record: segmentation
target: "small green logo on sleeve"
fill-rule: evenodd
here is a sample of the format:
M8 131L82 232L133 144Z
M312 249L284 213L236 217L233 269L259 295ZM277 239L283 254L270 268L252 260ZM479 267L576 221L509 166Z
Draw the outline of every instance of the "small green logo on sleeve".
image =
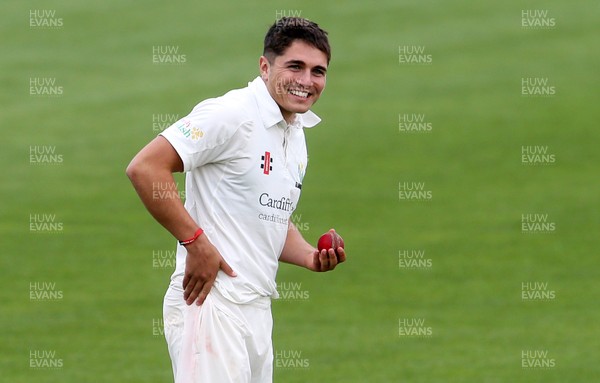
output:
M197 141L204 136L204 132L200 129L192 125L191 121L187 119L183 119L178 122L176 126L179 131L183 134L185 138L189 138L193 140L193 141Z

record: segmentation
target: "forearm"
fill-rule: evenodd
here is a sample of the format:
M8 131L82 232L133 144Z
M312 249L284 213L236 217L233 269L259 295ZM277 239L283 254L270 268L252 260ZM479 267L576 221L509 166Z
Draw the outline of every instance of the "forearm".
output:
M310 269L310 265L314 254L317 250L305 240L294 224L290 222L288 225L288 233L279 261L305 267Z
M192 236L198 226L186 210L182 202L178 196L176 184L172 174L168 173L165 174L143 171L135 177L131 178L132 183L135 189L143 203L152 216L176 238L182 240Z

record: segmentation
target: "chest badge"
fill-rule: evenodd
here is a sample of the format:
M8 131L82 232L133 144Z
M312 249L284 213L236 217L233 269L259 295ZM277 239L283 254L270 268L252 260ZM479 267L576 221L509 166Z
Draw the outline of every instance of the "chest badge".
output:
M269 175L273 168L272 169L273 158L271 158L271 154L269 151L265 151L264 155L261 156L262 163L260 166L262 170L263 168L263 174L268 175Z

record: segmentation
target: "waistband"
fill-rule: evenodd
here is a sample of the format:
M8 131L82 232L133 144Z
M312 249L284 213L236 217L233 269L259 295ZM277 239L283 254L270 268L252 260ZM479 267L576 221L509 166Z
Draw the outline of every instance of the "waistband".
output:
M215 283L212 288L209 294L213 296L216 299L224 303L235 304L241 306L250 306L262 308L271 308L271 296L263 296L257 295L251 299L247 301L242 302L238 302L230 298L230 294L226 291L222 291L218 283ZM176 279L172 279L169 285L169 289L176 291L181 294L181 298L183 301L183 293L182 282L177 277Z

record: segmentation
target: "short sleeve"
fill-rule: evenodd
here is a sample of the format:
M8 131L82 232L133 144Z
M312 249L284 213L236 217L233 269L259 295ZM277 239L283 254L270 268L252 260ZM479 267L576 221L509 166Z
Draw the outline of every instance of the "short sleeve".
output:
M184 171L188 171L206 164L227 159L238 145L234 145L235 135L243 121L239 118L239 114L222 104L216 99L210 99L202 102L195 107L190 114L171 125L159 134L165 137L178 153L184 165Z

